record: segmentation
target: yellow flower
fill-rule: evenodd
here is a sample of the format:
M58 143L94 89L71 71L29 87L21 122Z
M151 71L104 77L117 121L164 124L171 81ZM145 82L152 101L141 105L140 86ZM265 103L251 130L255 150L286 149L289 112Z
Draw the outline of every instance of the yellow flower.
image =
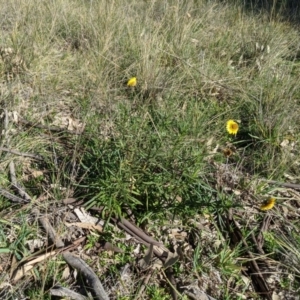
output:
M233 120L228 120L226 124L226 128L229 134L231 134L236 135L239 129L239 125Z
M260 206L260 210L264 211L272 209L274 207L276 200L277 199L270 197L272 198L269 198L267 202Z
M133 77L129 79L127 83L127 86L133 87L136 86L137 82L137 78L135 77Z

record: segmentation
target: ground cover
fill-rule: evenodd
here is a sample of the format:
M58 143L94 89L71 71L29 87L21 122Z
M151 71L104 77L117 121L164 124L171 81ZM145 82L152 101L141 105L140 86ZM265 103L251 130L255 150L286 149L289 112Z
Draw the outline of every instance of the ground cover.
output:
M201 299L298 299L299 288L299 148L299 30L282 13L285 2L279 3L268 12L236 1L131 1L63 1L37 2L29 0L1 2L0 73L1 128L0 195L0 294L2 299L55 299L69 296L74 299L98 294L98 299ZM105 292L96 284L93 273L100 279Z

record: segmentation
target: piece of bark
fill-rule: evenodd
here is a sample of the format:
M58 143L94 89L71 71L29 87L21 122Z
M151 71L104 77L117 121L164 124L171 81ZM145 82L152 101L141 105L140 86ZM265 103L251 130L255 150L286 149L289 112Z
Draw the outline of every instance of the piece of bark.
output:
M20 197L16 196L5 190L1 188L0 189L0 194L4 197L12 201L12 202L21 203L28 203L31 202L27 200Z
M62 297L66 297L70 298L74 300L88 300L89 298L75 292L67 288L59 286L56 286L50 289L50 295Z
M38 209L37 208L33 210L33 212L39 219L39 221L45 230L47 234L51 240L55 245L57 248L61 248L64 247L64 243L61 239L56 233L56 232L50 223L47 217L43 216L44 217L39 217L40 213Z
M178 299L178 295L180 295L176 288L176 283L173 272L173 268L171 267L170 267L166 269L165 274L167 276L169 285L170 287L171 297L172 295L173 300L177 300Z
M52 251L47 253L46 253L39 256L34 259L29 261L23 265L19 269L19 267L12 272L12 276L11 280L15 283L26 275L29 271L33 269L36 264L42 262L51 257L55 255L56 255L56 251Z
M92 292L95 294L95 298L99 300L109 300L109 298L102 285L99 279L93 270L81 259L75 256L74 256L69 252L65 252L64 254L63 252L63 257L68 264L72 267L79 271L85 278L87 281L88 285L92 288Z
M131 223L124 218L121 218L120 222L128 228L137 235L148 243L151 244L162 247L164 247L162 243L158 242L151 237L144 233L142 230Z
M166 259L168 255L169 251L167 248L165 248L163 244L158 242L151 237L149 236L140 229L128 221L123 218L122 218L121 222L114 219L113 219L121 229L125 230L128 233L134 237L140 242L145 245L145 246L150 247L150 245L153 245L153 250L154 254L164 262Z

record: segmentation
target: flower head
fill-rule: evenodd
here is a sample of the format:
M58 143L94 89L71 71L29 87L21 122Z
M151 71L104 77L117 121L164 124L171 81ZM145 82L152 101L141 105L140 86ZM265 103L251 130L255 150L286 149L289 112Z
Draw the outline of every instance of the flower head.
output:
M276 199L272 197L268 199L264 204L260 206L260 210L264 211L272 209L274 207L276 200Z
M133 77L129 79L127 83L127 86L133 87L136 86L137 82L137 78L135 77Z
M223 153L225 157L230 157L233 153L233 151L229 148L228 147L223 149Z
M226 128L228 133L231 134L236 135L239 129L239 127L238 123L237 123L233 120L228 120L226 124Z

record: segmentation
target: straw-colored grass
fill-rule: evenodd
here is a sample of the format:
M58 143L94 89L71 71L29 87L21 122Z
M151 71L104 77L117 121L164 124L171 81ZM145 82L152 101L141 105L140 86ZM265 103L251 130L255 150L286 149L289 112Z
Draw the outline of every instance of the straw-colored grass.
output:
M184 252L185 260L174 265L177 288L196 282L201 290L219 299L245 299L255 294L242 273L246 250L242 244L235 248L225 241L226 233L221 220L231 208L238 213L245 239L258 230L264 215L257 209L268 196L278 198L272 211L272 238L266 237L267 254L277 263L278 278L273 280L275 292L297 295L299 272L293 268L292 261L297 260L299 241L287 233L291 223L298 230L298 193L294 190L271 187L262 179L299 183L299 126L300 122L299 81L299 31L283 15L283 6L274 6L270 11L245 8L239 1L180 1L102 0L0 1L0 61L2 124L1 146L24 153L35 153L43 156L43 161L35 161L30 158L2 151L0 165L0 187L15 192L11 185L8 164L14 160L18 179L33 198L30 204L17 206L0 197L0 248L12 254L3 260L1 273L7 275L12 265L11 257L21 260L31 255L26 242L42 237L36 220L30 214L34 206L53 218L56 228L63 236L66 232L60 210L66 209L62 199L74 197L82 200L88 209L103 206L102 219L132 213L139 225L172 248L166 230L177 226L187 233L189 249ZM134 267L137 259L127 253L133 250L111 227L106 227L107 239L122 246L126 254L113 257L119 264L113 264L110 255L99 254L100 263L95 267L102 279L106 277L112 299L134 299L146 274L133 272L126 288L113 288L112 283L119 275L120 268L128 262ZM48 290L57 283L70 286L59 260L50 260L18 283L16 288L4 289L8 276L0 275L4 295L28 296L32 299L50 299ZM167 280L158 272L138 299L171 299ZM230 135L225 128L227 120L233 120L238 127L238 133ZM211 228L208 236L197 231L198 218ZM101 237L89 234L85 250L92 249ZM131 77L137 77L137 85L126 84ZM285 259L291 251L294 259ZM204 248L191 243L192 238ZM282 272L290 272L289 280ZM8 222L16 222L18 226L11 226ZM55 131L59 126L64 132ZM294 245L287 245L292 238Z

